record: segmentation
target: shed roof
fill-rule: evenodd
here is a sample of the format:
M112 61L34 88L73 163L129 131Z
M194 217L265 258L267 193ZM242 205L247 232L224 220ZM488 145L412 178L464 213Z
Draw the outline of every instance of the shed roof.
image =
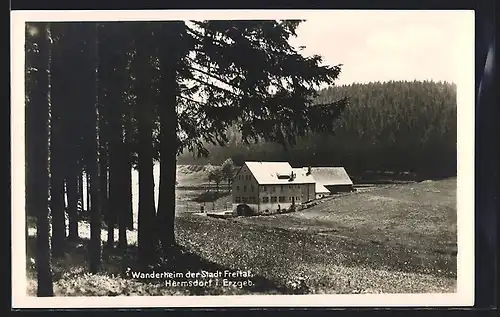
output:
M311 167L311 173L313 177L317 184L324 186L341 185L353 185L353 183L344 167ZM308 168L303 168L306 170Z
M315 183L314 178L310 175L306 175L306 171L300 168L294 170L288 162L268 162L252 161L248 161L244 163L248 168L259 184L298 184ZM293 171L295 176L291 181L289 177L286 178L282 176L286 175L291 175Z

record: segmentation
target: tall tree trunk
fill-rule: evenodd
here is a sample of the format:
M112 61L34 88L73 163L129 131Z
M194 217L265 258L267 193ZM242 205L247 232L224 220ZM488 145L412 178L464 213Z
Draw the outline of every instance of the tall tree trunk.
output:
M75 113L74 109L70 109L66 106L64 109L64 122L63 120L65 135L64 139L65 143L64 150L66 151L65 160L65 177L67 197L67 209L69 224L69 239L74 241L79 238L78 224L79 222L79 205L80 193L84 187L78 183L82 181L79 160L80 156L79 149L79 141L81 130L79 126L81 118ZM73 94L71 91L78 85L66 78L64 90L65 92L65 105L70 104ZM64 44L71 44L72 39L63 36L62 40ZM71 61L71 57L65 58L65 54L61 57L66 61ZM63 54L68 51L68 46L64 46ZM72 52L68 52L68 57ZM83 205L83 198L81 202Z
M89 150L88 153L88 168L90 177L91 203L90 222L91 236L89 248L90 253L89 266L90 273L97 273L101 268L102 257L101 242L101 200L100 179L99 150L102 146L99 133L98 95L97 79L96 73L98 57L97 52L97 23L90 23L79 26L86 29L84 29L87 42L87 46L85 51L86 55L84 74L85 76L84 81L83 98L89 110L88 141Z
M48 192L49 181L48 168L48 141L49 133L48 129L49 113L49 55L50 45L46 23L34 23L37 32L34 36L40 52L34 58L33 65L37 70L34 75L36 84L34 85L32 93L32 100L28 111L31 115L27 118L32 121L26 122L28 129L32 129L30 134L33 139L32 147L29 151L33 157L31 171L33 186L28 185L28 190L34 190L28 194L32 201L32 205L36 211L37 218L36 251L37 293L37 297L42 297L53 296L53 284L51 268L49 234L49 224L48 215L49 211Z
M65 79L63 75L65 70L64 59L62 58L61 33L61 25L56 23L51 25L51 31L54 39L52 47L51 70L51 88L50 149L50 188L52 224L52 257L60 257L64 255L64 247L66 236L65 209L64 190L64 170L65 162L63 142L65 134L63 118L65 93Z
M176 109L177 103L177 69L180 58L175 48L176 42L179 38L180 25L175 22L162 25L161 36L169 39L167 45L160 45L160 55L161 85L159 113L160 123L160 174L158 214L157 219L157 232L161 241L163 250L166 254L176 244L175 237L175 215L176 201L175 196L176 174L176 164L178 148L177 131L177 113Z
M114 159L110 157L115 154L111 152L115 150L110 150L109 154L110 158L110 164L109 171L110 169L109 182L109 196L107 217L106 221L108 230L107 237L107 245L110 249L114 247L115 235L115 228L117 220L117 215L120 211L120 206L121 201L119 197L115 194L116 188L120 183L120 179L117 180L117 176L120 177L120 175L116 173L114 165L117 163L111 161Z
M128 230L134 230L133 200L132 193L132 168L131 137L132 130L130 116L126 116L125 124L124 128L125 132L124 157L124 195L124 200L125 216L126 226Z
M108 146L104 145L100 148L99 153L100 175L100 180L101 197L102 213L103 219L107 219L108 205L108 201L109 197L108 192L108 152L107 147ZM101 138L106 139L103 135L105 133L101 133ZM98 130L103 131L101 126ZM104 140L101 142L105 143Z
M123 133L122 118L125 106L123 95L123 91L127 88L127 77L130 74L126 71L129 58L127 52L129 40L123 33L126 33L122 26L118 26L114 23L107 23L100 25L100 39L99 43L100 55L100 81L106 89L106 94L103 94L102 103L104 110L102 114L107 123L105 136L108 143L109 171L109 205L107 217L108 231L108 246L113 247L115 239L114 229L118 221L119 233L119 240L120 248L127 244L126 233L124 208L126 196L124 185L125 174L123 170L124 161L127 160L123 150ZM101 88L101 92L105 91Z
M30 101L33 99L32 92L34 93L33 86L36 75L34 77L32 70L32 64L36 58L33 39L30 35L30 24L26 23L25 28L26 47L25 60L25 128L25 207L26 224L25 229L25 246L27 251L29 244L29 228L32 222L31 219L36 219L36 211L31 194L36 191L34 180L33 169L36 164L36 158L33 154L33 149L36 141L31 124L35 118L33 114L33 105Z
M143 263L151 263L154 257L155 231L150 229L154 227L154 219L156 215L154 196L153 158L152 152L152 129L146 118L142 118L139 128L139 188L138 245L140 261Z
M136 79L137 103L140 107L137 112L138 128L138 151L139 191L138 232L138 245L139 261L144 264L153 263L155 254L155 238L156 234L155 230L151 230L154 226L156 215L154 193L153 158L153 142L152 138L153 118L152 77L152 71L150 61L151 30L149 23L141 23L138 25L139 35L137 38L136 57L137 64L136 71Z
M118 219L119 237L119 247L123 254L127 245L127 223L128 219L127 201L123 199L123 194L127 194L127 182L125 181L126 177L126 170L125 170L127 166L126 162L122 159L126 157L125 151L125 147L123 142L118 142L119 149L118 154L120 155L120 159L117 163L117 171L119 174L119 189L120 197L118 205L119 205Z
M25 196L26 202L26 215L35 217L37 216L36 211L32 204L32 200L30 196L37 189L34 188L33 173L32 167L36 166L36 161L32 151L37 136L32 133L33 131L28 123L35 119L33 116L33 93L35 93L35 88L34 88L36 77L36 73L34 74L32 69L37 57L34 47L33 37L31 37L31 25L27 23L25 32L26 42L25 67L26 80L25 87L25 118L26 122L25 127L25 142L26 164L25 169L26 171L25 176L26 192ZM28 226L26 226L26 230L28 231Z
M176 202L175 195L176 173L176 157L177 151L171 149L167 144L172 144L177 142L176 125L171 124L176 121L175 104L169 103L164 106L165 109L160 116L161 126L160 167L159 202L158 213L157 217L158 219L156 224L159 226L157 230L160 235L160 239L162 243L163 250L166 252L176 244L175 237L175 214Z
M100 200L102 208L102 216L107 224L107 245L112 247L114 243L114 224L115 226L114 214L115 210L109 206L109 194L108 190L109 182L108 176L109 160L109 133L108 110L111 106L108 101L107 94L109 94L110 83L106 81L108 74L111 70L108 62L105 57L100 55L108 53L103 48L107 40L101 36L105 33L102 32L103 24L97 24L97 28L96 49L99 55L97 58L98 67L97 80L99 84L97 89L98 91L98 114L99 142L100 185Z
M107 247L113 248L115 239L114 230L116 222L116 210L111 204L109 200L108 189L108 185L111 186L111 182L108 178L108 164L107 160L111 154L107 155L104 152L106 151L106 147L102 145L101 149L99 163L100 161L100 180L101 198L101 202L103 214L107 224ZM104 143L105 141L100 138L101 142ZM101 135L106 134L102 133ZM108 163L111 165L111 162Z
M138 242L139 256L142 263L149 263L153 260L154 252L154 243L155 231L150 229L154 226L155 211L154 190L153 163L152 146L152 132L151 127L146 118L141 118L141 122L139 126L139 200Z
M120 216L122 212L123 198L122 193L120 190L123 185L121 171L119 167L120 166L121 154L119 148L120 138L120 131L117 122L119 118L115 112L109 115L110 125L110 136L109 143L110 141L109 152L109 169L110 173L109 178L110 193L109 200L108 227L108 246L112 246L114 242L114 229L116 221L117 219L120 227ZM112 227L113 232L110 233Z
M77 240L79 237L78 224L79 220L78 209L78 175L76 162L68 162L68 165L66 175L67 200L68 206L69 230L69 240Z

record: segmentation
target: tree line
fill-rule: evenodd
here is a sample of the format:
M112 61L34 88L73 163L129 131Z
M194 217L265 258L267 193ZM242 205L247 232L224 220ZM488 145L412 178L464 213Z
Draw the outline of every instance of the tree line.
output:
M207 163L217 164L229 156L238 164L245 160L286 160L297 166L316 165L336 165L345 166L350 173L361 174L366 171L412 172L425 177L439 177L456 175L457 115L456 85L448 82L422 81L390 81L334 86L321 90L314 102L323 103L349 96L349 105L335 122L335 134L310 134L299 139L295 147L287 151L274 142L262 142L246 146L241 142L237 129L228 130L229 144L224 147L211 146L210 150L211 154L210 158L196 159L185 154L180 157L179 162L188 164Z
M176 157L185 150L198 157L209 155L207 144L229 144L228 129L237 129L241 142L248 144L257 139L276 142L285 146L294 146L298 138L312 132L322 133L334 130L334 121L348 104L347 98L321 104L313 103L319 85L333 83L340 73L340 66L321 66L321 56L302 56L288 41L302 21L257 21L180 21L158 22L68 22L26 23L26 214L36 216L36 268L38 283L37 296L53 296L51 259L64 256L68 240L80 239L78 227L85 214L78 207L83 201L83 177L87 179L90 207L86 212L90 222L90 238L88 256L89 273L98 273L102 268L103 247L116 250L123 255L127 246L127 230L133 227L131 169L135 168L139 175L137 264L145 268L173 255L176 247L174 227L175 214ZM155 209L153 165L156 161L160 165L159 202ZM107 244L101 243L101 230L108 228ZM118 227L118 245L114 243L114 229Z

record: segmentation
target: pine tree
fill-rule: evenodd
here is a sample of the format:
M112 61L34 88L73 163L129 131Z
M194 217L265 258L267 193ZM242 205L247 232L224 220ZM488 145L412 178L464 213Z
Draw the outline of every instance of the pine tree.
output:
M48 129L49 119L49 71L50 41L47 23L32 23L29 27L31 37L29 40L33 42L35 47L35 53L29 55L30 62L34 70L31 76L33 83L31 87L30 100L27 109L27 132L32 143L28 143L29 147L26 152L31 165L28 171L31 176L27 185L28 196L31 202L27 208L34 208L37 219L36 254L37 290L37 296L42 297L53 296L53 286L50 254L49 231L49 205L48 196L49 192L48 155L48 141L49 133Z

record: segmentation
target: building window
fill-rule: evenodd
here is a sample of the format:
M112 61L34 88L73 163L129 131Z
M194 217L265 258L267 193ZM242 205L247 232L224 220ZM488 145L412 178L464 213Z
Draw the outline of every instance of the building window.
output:
M246 175L246 180L250 180L250 175Z
M241 202L241 198L239 197L235 197L235 203L240 203Z
M279 202L285 202L286 201L286 197L284 196L280 196L279 198Z
M276 196L272 196L271 199L271 203L276 203L277 201L277 197Z
M263 197L262 200L263 203L268 203L269 201L269 197Z
M242 197L242 203L247 203L247 197Z
M292 197L289 197L289 201L292 201Z
M254 192L254 187L255 186L251 185L251 192Z
M281 185L280 187L280 191L284 191L284 185Z
M236 191L239 191L240 189L240 187L238 186L236 186Z
M243 191L246 192L246 186L247 185L243 186Z
M277 187L273 186L271 188L271 192L275 192L276 188Z
M267 190L267 187L265 186L262 187L264 192L268 191Z

